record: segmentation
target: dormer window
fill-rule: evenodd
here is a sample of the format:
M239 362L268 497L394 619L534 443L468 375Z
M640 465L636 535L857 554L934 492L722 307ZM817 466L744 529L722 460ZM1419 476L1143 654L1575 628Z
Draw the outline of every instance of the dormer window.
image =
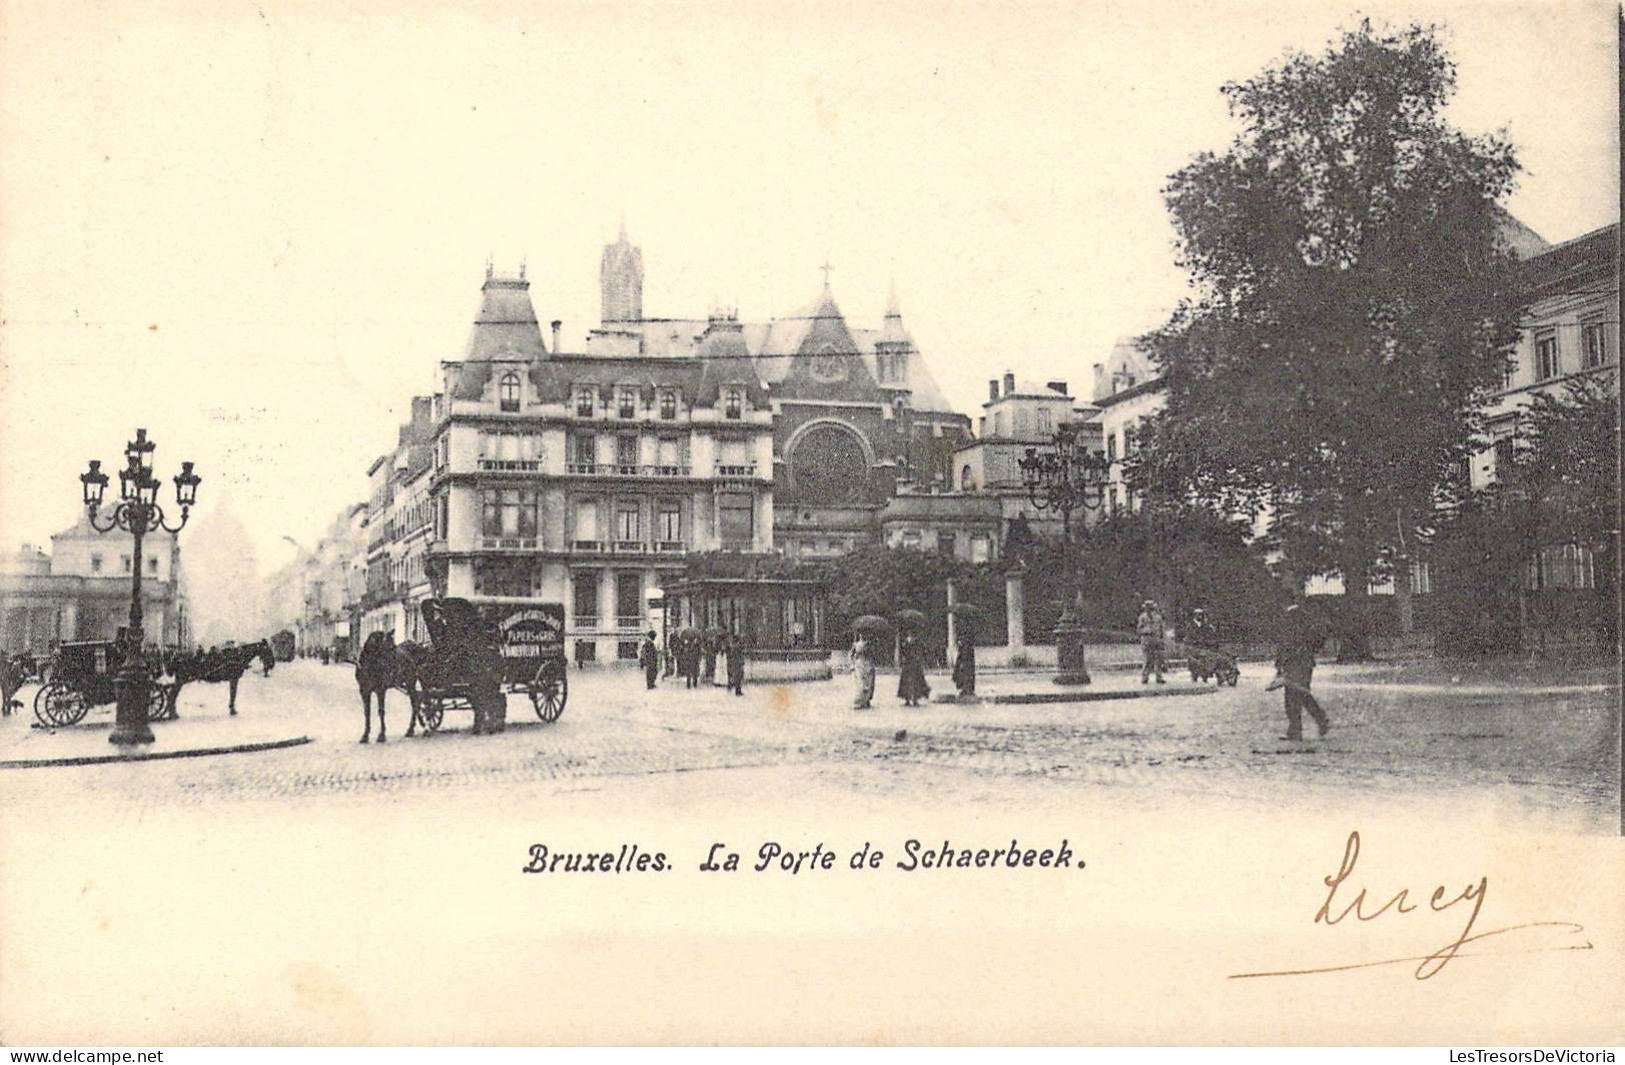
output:
M500 409L505 412L517 412L520 408L520 380L518 374L510 372L502 377L499 386Z
M588 418L593 416L595 401L594 390L590 388L579 388L576 392L575 412L577 417Z
M726 389L724 411L725 418L729 420L740 420L742 416L742 409L743 397L742 390L737 388Z
M629 387L620 387L618 394L618 416L623 419L630 419L635 417L636 411L637 392L635 388Z
M677 411L677 398L674 390L663 390L660 396L660 419L665 420L675 420Z

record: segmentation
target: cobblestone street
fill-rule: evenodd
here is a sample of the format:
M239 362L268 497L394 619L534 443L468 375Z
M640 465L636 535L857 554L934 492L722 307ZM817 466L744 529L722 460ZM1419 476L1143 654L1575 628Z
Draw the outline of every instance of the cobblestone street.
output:
M416 791L610 788L613 780L672 774L702 774L713 789L730 771L772 767L861 794L929 794L947 802L980 797L1043 798L1091 787L1143 789L1151 795L1205 793L1254 802L1333 802L1350 793L1492 797L1570 819L1583 830L1606 830L1617 821L1617 693L1605 675L1476 678L1400 671L1395 666L1323 667L1316 685L1334 723L1327 741L1283 742L1280 696L1262 691L1268 670L1248 666L1238 687L1204 691L1176 685L1162 698L1028 704L933 704L908 710L883 693L870 713L849 710L851 678L783 687L748 687L742 699L715 687L691 692L669 682L649 693L631 672L576 673L569 708L557 724L541 726L522 697L510 698L508 732L495 738L468 735L469 714L452 711L441 733L406 739L408 706L399 692L391 696L389 744L360 745L361 715L349 667L296 662L244 681L237 718L225 717L225 689L198 685L183 692L180 723L155 725L160 751L186 729L225 743L307 734L312 743L283 750L137 763L11 770L0 775L7 810L102 803L116 810L345 795L385 799ZM983 694L1056 691L1041 674L994 675L984 678ZM1089 691L1141 692L1135 674L1104 672ZM29 714L19 712L0 725L7 752L28 736ZM97 734L112 714L106 706L77 728ZM946 677L931 678L937 693L949 688Z

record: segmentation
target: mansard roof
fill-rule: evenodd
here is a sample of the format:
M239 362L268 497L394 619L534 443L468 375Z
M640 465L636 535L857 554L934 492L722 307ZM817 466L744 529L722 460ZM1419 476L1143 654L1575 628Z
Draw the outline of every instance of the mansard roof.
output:
M498 359L530 359L545 356L547 352L538 321L528 290L530 285L522 278L497 277L489 272L481 291L481 304L475 317L463 355L464 362Z

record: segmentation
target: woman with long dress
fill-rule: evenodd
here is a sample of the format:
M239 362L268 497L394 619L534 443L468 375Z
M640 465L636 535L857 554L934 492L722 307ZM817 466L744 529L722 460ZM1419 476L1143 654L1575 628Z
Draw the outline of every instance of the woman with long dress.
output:
M917 636L907 633L902 639L899 650L900 660L900 677L898 694L906 706L913 707L929 696L930 690L924 676L923 655Z
M870 709L875 687L876 672L873 655L868 640L860 633L856 638L851 649L851 655L854 671L858 681L858 689L852 708L859 710Z

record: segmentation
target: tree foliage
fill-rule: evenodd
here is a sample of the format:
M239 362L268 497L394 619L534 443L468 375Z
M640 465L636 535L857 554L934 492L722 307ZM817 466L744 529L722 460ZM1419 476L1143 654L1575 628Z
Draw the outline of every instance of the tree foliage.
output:
M1455 68L1434 26L1378 29L1363 21L1318 55L1292 54L1254 78L1222 89L1241 131L1227 151L1197 155L1163 190L1176 232L1179 257L1195 291L1147 343L1166 377L1168 404L1146 431L1129 476L1147 498L1207 505L1224 512L1268 517L1270 539L1300 578L1316 572L1339 572L1355 596L1382 575L1387 550L1430 525L1439 490L1468 452L1481 404L1502 380L1520 306L1515 259L1501 235L1506 216L1497 204L1511 191L1518 168L1511 145L1500 135L1468 136L1451 127L1441 115L1455 88Z

